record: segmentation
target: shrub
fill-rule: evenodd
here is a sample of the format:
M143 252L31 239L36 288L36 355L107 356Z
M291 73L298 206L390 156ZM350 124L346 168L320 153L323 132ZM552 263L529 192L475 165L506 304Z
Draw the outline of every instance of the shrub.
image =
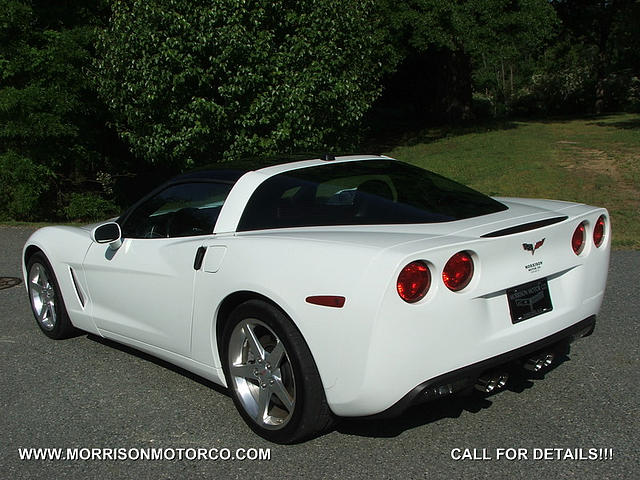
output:
M12 151L0 154L0 220L38 220L44 218L48 212L43 212L40 206L43 197L51 188L54 178L53 172L44 166L35 164L28 158L19 155Z
M629 93L627 99L627 107L629 111L634 112L640 112L640 76L633 76L630 82Z
M68 203L64 208L64 214L68 220L77 221L99 221L114 216L118 213L118 207L112 202L102 197L96 193L71 193L68 198Z

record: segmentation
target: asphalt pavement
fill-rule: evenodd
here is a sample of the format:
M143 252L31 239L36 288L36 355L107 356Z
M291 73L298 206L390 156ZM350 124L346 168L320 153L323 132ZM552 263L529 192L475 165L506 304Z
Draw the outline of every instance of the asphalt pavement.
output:
M638 349L640 314L640 252L613 252L607 291L594 335L574 343L564 362L540 379L518 382L507 390L488 398L456 397L412 409L393 421L342 421L331 433L295 446L274 445L254 435L242 421L224 390L184 371L127 348L85 334L65 341L48 340L35 326L23 284L0 290L0 476L9 479L36 478L110 479L221 478L430 478L621 479L640 479L640 455L637 442L640 437L640 365ZM0 227L0 277L20 277L20 251L32 228ZM203 450L217 449L221 457L240 449L269 449L270 460L261 461L181 458ZM54 460L20 459L20 448L59 448L77 453L78 459ZM171 460L133 459L156 448ZM127 459L97 459L111 453Z

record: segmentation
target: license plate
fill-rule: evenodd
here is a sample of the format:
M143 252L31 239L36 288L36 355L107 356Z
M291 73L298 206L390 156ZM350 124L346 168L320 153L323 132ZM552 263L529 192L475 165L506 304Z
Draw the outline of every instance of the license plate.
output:
M553 310L547 279L542 279L527 283L507 290L507 296L511 317L512 323L517 323L547 312Z

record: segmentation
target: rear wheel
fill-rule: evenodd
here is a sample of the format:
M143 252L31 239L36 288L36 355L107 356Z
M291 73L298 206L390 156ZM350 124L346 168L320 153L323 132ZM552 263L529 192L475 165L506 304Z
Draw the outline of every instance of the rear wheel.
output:
M327 428L331 422L331 414L327 405L323 387L311 354L302 336L286 315L274 306L260 300L252 300L242 304L233 311L225 327L223 337L223 353L225 374L231 395L238 410L249 426L262 437L277 443L292 443L314 435Z
M38 325L45 335L53 339L61 339L73 336L76 331L69 319L58 283L51 266L44 254L39 252L30 257L27 263L28 281L28 292L32 311Z

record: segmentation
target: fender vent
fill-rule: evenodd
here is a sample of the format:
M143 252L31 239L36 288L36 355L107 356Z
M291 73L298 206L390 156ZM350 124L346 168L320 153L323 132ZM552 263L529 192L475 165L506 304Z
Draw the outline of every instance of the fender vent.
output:
M77 280L74 270L70 267L69 268L69 269L74 287L79 301L82 307L84 308L85 306L85 298Z
M523 224L499 230L482 235L481 238L488 238L505 236L523 232L533 230L558 223L567 220L569 216L561 216L533 222Z

